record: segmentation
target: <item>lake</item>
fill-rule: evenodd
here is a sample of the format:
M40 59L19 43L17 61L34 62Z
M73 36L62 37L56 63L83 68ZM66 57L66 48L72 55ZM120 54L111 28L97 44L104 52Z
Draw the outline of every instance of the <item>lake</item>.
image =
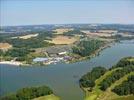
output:
M81 76L92 69L92 68L96 66L100 66L100 65L108 68L117 63L121 58L129 56L134 56L134 40L130 40L132 41L122 41L121 43L117 43L113 44L110 48L104 49L99 55L95 57L90 60L87 60L70 64L64 64L62 63L54 65L50 65L41 67L42 66L32 67L20 67L12 65L0 65L0 95L6 95L7 93L11 93L16 91L18 89L29 86L33 86L46 85L50 87L54 92L57 96L61 97L62 100L83 100L84 96L84 94L82 90L81 90L79 86L79 82L78 82Z

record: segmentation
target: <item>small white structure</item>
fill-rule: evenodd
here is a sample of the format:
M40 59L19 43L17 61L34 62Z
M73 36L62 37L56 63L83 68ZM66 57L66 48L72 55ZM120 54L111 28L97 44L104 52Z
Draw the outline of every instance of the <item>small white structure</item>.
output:
M58 53L58 55L64 55L68 53L65 51L63 52Z
M49 60L48 58L42 58L36 57L38 58L33 59L33 62L45 62Z

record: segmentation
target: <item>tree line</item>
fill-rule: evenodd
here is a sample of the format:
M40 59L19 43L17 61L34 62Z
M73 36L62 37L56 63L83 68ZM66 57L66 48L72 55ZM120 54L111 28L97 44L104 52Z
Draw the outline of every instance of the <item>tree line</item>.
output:
M134 66L134 57L125 57L127 58L122 58L116 65L115 67L121 67Z
M38 87L32 87L24 88L19 90L14 94L12 94L2 97L1 100L30 100L38 97L52 94L53 92L49 87L45 86L42 86Z
M124 95L128 95L133 94L134 96L134 75L132 75L128 77L127 81L125 81L121 84L115 87L112 91L121 96Z

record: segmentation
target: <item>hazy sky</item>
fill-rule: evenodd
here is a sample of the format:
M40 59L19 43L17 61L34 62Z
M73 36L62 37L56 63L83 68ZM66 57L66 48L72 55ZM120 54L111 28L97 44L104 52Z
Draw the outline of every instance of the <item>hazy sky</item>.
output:
M77 23L117 23L130 24L134 24L134 0L0 0L1 4L1 7L0 11L1 15L0 20L1 25L16 25L45 24L58 24Z

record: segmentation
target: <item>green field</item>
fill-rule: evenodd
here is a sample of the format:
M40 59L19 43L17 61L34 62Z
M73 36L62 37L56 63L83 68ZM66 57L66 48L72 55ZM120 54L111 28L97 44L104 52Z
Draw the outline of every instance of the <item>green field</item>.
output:
M53 94L50 95L44 96L43 96L33 99L34 100L59 100L61 99Z

